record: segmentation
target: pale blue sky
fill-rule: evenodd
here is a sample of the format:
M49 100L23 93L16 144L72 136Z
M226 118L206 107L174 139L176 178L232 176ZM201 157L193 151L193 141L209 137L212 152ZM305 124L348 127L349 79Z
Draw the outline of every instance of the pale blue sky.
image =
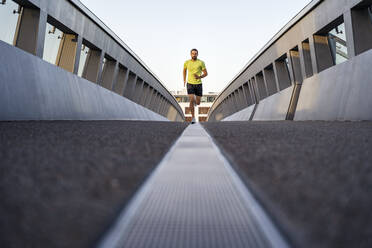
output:
M205 62L209 73L208 77L203 80L203 85L205 92L212 91L218 92L224 88L227 84L260 49L288 22L312 0L286 0L282 1L274 0L259 1L245 0L216 1L210 0L199 1L193 0L184 1L166 0L151 1L145 0L126 1L113 0L80 0L128 45L161 80L169 90L180 90L183 86L182 71L184 61L190 58L189 53L191 49L195 47L199 50L199 58Z

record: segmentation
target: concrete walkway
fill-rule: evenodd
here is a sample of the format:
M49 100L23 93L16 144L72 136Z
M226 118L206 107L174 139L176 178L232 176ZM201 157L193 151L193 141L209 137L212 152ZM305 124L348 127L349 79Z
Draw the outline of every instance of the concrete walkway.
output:
M194 248L201 247L205 248L210 247L252 248L267 247L288 247L285 241L240 180L213 142L210 137L200 124L189 125L184 132L131 202L119 217L116 223L100 243L98 247L145 247L178 248L187 247Z
M18 121L16 122L0 122L0 246L9 248L28 247L71 248L71 247L88 248L96 246L98 241L117 218L122 209L129 203L133 196L157 167L174 143L189 124L184 123L137 121Z
M310 248L348 248L352 247L365 248L372 248L372 151L372 122L368 121L358 122L344 122L310 121L306 122L286 121L268 121L262 122L255 121L251 122L214 122L202 123L204 127L233 166L239 176L251 190L275 223L277 223L289 239L293 247Z

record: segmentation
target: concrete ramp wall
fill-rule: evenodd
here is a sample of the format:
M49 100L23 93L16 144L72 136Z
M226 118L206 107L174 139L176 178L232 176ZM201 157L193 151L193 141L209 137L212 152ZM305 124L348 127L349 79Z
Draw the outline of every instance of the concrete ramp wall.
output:
M372 49L364 53L336 66L330 68L312 77L305 80L302 86L294 120L372 120Z
M0 120L116 120L143 120L168 121L168 119L134 102L100 86L66 71L18 48L8 45L0 40L0 63L1 67L0 74Z
M253 117L253 120L261 121L268 120L285 120L287 114L292 93L294 87L292 86L269 97L263 100L258 104L257 109Z
M295 113L294 120L300 121L313 120L325 120L330 121L341 120L372 120L372 49L360 55L352 58L345 62L327 69L306 79L302 85ZM290 106L290 102L294 86L288 88L262 100L257 104L257 108L253 116L253 120L259 121L276 120L285 120ZM247 112L252 113L254 106L250 106L234 114L223 119L222 121L248 121Z
M228 84L217 97L208 114L208 121L233 120L238 121L248 120L242 113L252 110L252 106L256 105L256 110L250 119L259 121L272 120L372 120L372 10L372 0L313 0L272 38L244 67Z
M254 111L255 105L253 105L251 106L246 108L230 116L229 116L222 120L220 121L249 121L252 116L252 115Z

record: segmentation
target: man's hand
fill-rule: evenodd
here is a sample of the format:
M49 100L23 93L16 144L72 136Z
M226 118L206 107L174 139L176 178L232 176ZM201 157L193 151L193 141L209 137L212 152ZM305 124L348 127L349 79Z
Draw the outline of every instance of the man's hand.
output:
M201 79L207 76L208 74L207 70L205 69L201 72L203 72L202 75L198 76L195 72L194 77L196 79Z

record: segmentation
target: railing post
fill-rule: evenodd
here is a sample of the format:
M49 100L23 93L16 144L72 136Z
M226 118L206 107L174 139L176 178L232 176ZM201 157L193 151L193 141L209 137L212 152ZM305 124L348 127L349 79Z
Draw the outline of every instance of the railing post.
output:
M101 50L99 61L98 71L97 75L97 79L96 83L99 84L103 83L102 82L103 70L104 65L103 65L105 57L105 51Z
M313 74L317 74L318 72L318 65L316 53L315 48L315 40L313 35L312 34L309 38L310 53L311 57L312 65Z
M150 85L149 88L148 93L146 101L145 106L146 107L150 109L152 108L150 108L151 104L153 95L153 89Z
M263 78L263 82L266 90L266 96L269 96L270 94L267 83L267 75L266 77L265 73L266 75L265 70L264 68L262 71Z
M304 54L303 48L303 44L301 42L299 45L298 43L299 58L301 71L304 73L302 73L302 77L301 84L306 78L306 68Z
M139 83L138 82L138 86L136 83L137 88L136 86L137 89L135 95L135 101L140 104L141 100L141 97L143 93L144 82L145 81L141 79Z
M291 52L287 52L288 67L290 79L291 80L291 84L294 85L295 83L295 79L293 65L291 58Z
M113 91L115 89L115 85L117 84L119 72L119 63L120 62L116 61L114 68L112 79L112 85L111 90Z
M123 87L120 95L125 96L127 89L128 82L130 74L130 70L127 68L125 75L125 78L123 84L122 88Z
M163 101L162 97L160 97L158 107L156 111L158 114L161 114L161 109L163 102Z
M279 78L277 67L277 63L275 60L273 63L273 68L274 72L275 82L277 90L278 93L280 91Z
M73 73L76 75L78 74L78 70L80 65L80 58L81 54L82 44L83 39L81 35L76 35L77 42L75 58L74 69Z
M139 103L143 106L145 106L147 96L148 92L148 89L149 85L145 82L144 81L142 93L140 97Z
M36 50L35 55L41 58L43 57L44 48L45 36L46 29L47 23L47 13L44 11L40 10L39 13L39 20L38 25Z
M353 27L352 14L350 9L348 9L343 15L345 28L347 45L347 50L349 59L355 57L356 55L355 43L354 38L354 32ZM367 34L363 34L366 36L367 36Z

